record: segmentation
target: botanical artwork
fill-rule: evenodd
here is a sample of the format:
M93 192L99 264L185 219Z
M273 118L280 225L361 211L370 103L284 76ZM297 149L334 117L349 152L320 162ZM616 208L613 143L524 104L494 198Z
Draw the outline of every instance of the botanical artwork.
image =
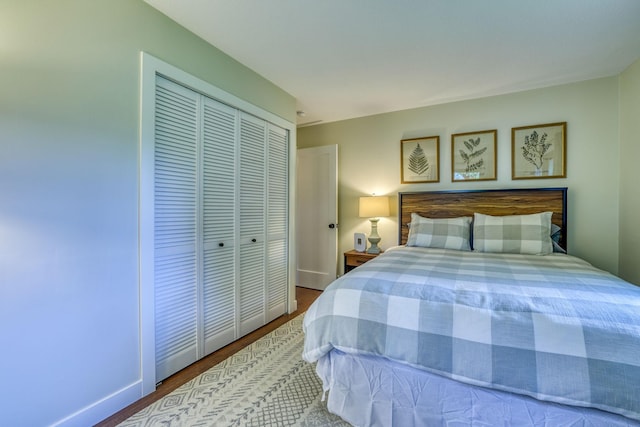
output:
M543 158L551 146L551 144L545 142L548 135L547 133L543 133L539 139L538 132L534 130L530 136L526 135L524 144L522 147L522 154L525 160L535 166L536 170L541 170L543 165Z
M471 132L452 135L452 181L485 180L493 180L497 179L496 172L496 144L497 130L488 130L490 131Z
M408 139L401 140L401 183L418 183L439 182L439 136L428 137Z
M429 164L428 159L419 143L418 143L411 153L409 157L409 162L408 167L409 171L414 173L418 175L422 175L426 173L429 169Z
M481 156L487 151L487 146L479 148L480 142L480 137L475 139L471 138L463 141L467 151L463 150L460 150L460 155L465 163L466 165L465 172L468 173L472 172L476 172L480 170L484 164L484 160Z
M565 177L565 148L566 122L512 128L512 179L550 178L555 177Z

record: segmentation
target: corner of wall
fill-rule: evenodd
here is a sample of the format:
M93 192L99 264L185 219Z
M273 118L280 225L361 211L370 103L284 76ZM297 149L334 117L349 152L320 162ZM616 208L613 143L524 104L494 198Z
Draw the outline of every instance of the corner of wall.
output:
M636 159L640 158L640 124L637 119L640 115L640 58L619 75L619 140L620 150L619 215L619 273L622 278L633 283L640 285L640 265L636 262L640 257L640 227L637 227L637 217L640 210L640 194L637 190L637 174Z

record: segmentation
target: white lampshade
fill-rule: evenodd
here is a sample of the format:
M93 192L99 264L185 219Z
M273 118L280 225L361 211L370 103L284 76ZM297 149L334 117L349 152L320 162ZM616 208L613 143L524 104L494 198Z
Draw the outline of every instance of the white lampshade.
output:
M389 216L389 198L386 196L369 196L365 197L359 197L359 216L366 218L376 218Z

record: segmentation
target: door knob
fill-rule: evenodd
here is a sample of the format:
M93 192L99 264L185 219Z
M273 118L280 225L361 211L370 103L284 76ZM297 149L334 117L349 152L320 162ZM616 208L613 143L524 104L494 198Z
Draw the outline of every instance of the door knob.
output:
M337 225L332 223L327 226L331 229L334 229L336 226Z

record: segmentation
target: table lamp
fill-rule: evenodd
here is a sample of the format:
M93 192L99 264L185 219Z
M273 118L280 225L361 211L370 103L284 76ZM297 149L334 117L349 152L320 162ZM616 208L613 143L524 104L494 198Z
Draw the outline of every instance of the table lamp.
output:
M377 224L379 220L379 217L389 216L389 198L386 196L368 196L359 198L359 216L362 217L369 218L371 225L371 232L367 240L372 244L366 252L373 254L379 254L381 251L377 244L381 241L381 239L377 232Z

